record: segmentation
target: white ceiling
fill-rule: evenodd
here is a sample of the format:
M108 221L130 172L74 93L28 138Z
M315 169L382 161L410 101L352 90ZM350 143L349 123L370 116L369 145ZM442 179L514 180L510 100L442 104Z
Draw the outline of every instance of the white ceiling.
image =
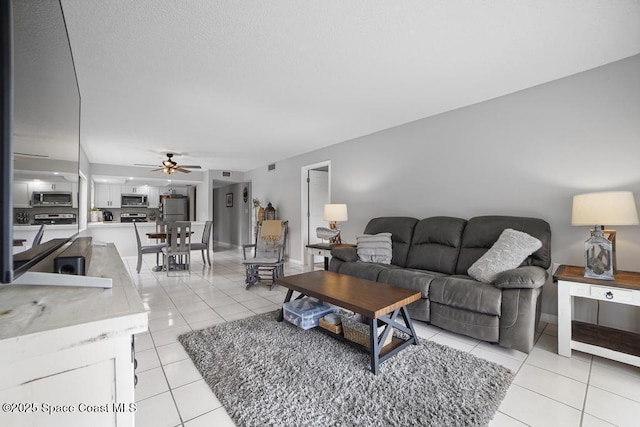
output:
M181 164L198 164L210 169L245 171L319 148L537 85L640 53L640 0L627 0L517 0L418 0L395 2L387 0L280 0L264 1L232 0L62 0L82 99L82 144L91 162L122 165L160 162L167 151L185 153L175 159Z

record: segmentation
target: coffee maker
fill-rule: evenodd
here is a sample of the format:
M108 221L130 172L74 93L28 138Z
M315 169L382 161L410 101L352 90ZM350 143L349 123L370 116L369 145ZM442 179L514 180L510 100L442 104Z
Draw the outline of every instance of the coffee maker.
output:
M103 210L103 221L108 222L113 221L113 213L110 211L105 210L104 212Z

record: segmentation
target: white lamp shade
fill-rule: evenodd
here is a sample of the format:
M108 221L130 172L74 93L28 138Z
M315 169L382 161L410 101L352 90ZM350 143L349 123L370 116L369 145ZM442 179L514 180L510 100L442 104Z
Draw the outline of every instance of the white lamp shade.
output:
M573 197L572 220L572 225L577 226L587 226L604 225L608 226L623 225L635 225L639 224L639 220L635 200L632 192L626 191L618 191L616 192L600 192L577 195Z
M336 222L343 222L348 220L347 204L324 204L323 220L327 221Z

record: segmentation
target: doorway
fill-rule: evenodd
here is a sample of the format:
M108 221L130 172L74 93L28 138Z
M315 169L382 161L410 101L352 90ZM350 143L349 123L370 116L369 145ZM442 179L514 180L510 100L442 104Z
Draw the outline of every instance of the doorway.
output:
M321 241L316 235L316 227L326 227L326 221L322 220L323 215L324 205L330 202L330 161L323 162L302 167L302 205L301 210L302 216L301 220L302 228L302 243L303 265L307 265L308 261L306 254L306 244L317 243Z

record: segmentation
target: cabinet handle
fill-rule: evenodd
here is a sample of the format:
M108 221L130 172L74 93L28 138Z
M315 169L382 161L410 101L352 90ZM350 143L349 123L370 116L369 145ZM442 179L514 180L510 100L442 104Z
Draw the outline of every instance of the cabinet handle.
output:
M610 299L609 300L613 299L614 296L612 292L611 291L607 291L605 295L606 299Z

